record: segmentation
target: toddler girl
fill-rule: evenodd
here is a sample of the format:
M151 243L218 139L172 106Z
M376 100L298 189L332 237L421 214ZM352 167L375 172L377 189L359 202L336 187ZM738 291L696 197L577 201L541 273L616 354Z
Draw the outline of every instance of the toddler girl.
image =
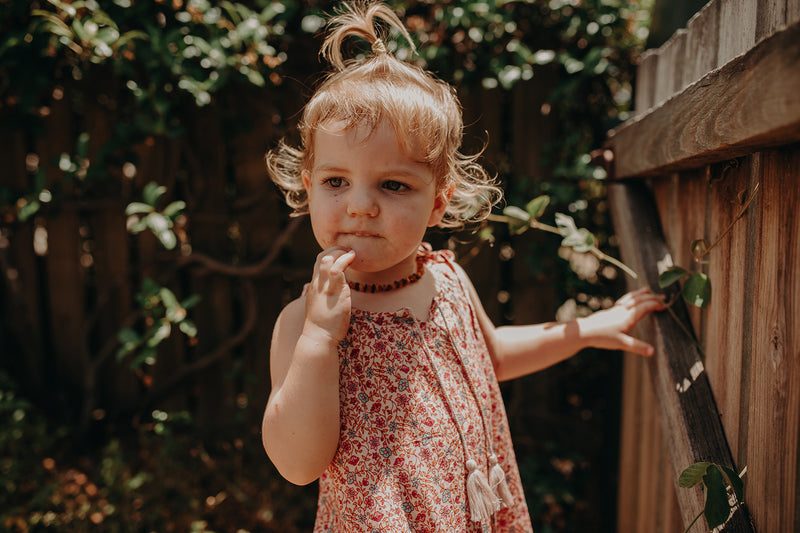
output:
M484 219L501 193L473 156L461 154L462 118L453 89L421 69L402 62L388 52L376 22L393 27L413 45L407 31L393 12L379 3L348 6L332 20L321 52L334 68L305 107L300 126L302 144L298 149L282 144L266 156L271 177L281 187L290 206L310 216L313 232L322 249L305 292L282 311L275 325L271 349L271 391L263 421L263 445L284 478L298 485L321 481L315 532L389 532L532 531L498 383L556 364L588 346L652 354L654 348L625 334L644 314L662 308L662 299L645 291L627 294L612 308L572 322L495 328L486 314L468 277L448 251L433 251L422 242L428 227L458 227L466 221ZM344 38L357 35L372 44L366 57L345 61L341 52Z

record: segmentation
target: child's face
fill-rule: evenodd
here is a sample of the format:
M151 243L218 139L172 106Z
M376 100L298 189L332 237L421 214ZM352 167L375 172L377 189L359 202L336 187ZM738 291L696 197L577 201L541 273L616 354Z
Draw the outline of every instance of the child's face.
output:
M348 271L350 279L373 282L393 281L392 276L401 277L414 271L414 257L428 227L436 225L444 214L448 195L437 190L435 179L428 165L415 160L401 149L391 125L383 121L370 136L367 127L342 130L335 127L321 128L315 132L312 168L303 172L303 181L308 194L310 216L315 237L323 249L337 246L356 251L355 258Z

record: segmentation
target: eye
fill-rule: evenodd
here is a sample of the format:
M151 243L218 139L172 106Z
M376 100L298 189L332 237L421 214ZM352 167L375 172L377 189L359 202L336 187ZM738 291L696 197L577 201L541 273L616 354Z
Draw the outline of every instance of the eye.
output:
M405 184L398 181L393 180L389 180L384 182L382 187L393 192L399 192L411 189L409 186Z
M340 177L330 177L323 180L323 183L328 186L334 188L338 188L342 186L343 184L343 179Z

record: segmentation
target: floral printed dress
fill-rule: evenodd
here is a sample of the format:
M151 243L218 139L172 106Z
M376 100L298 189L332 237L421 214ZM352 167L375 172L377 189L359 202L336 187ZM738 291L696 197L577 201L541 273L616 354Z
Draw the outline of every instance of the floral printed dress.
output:
M419 322L407 309L392 313L374 313L353 309L349 332L340 345L340 410L341 428L338 448L332 462L321 477L315 532L493 532L519 533L532 531L510 437L505 410L488 351L475 312L450 251L426 252L426 267L435 277L437 290L426 322ZM494 453L502 466L514 503L495 512L490 520L471 521L466 486L465 447L484 473L488 472L488 456Z

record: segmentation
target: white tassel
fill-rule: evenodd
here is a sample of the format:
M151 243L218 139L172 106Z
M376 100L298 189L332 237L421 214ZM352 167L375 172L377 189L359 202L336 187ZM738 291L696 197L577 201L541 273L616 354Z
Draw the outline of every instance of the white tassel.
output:
M490 519L493 513L499 509L499 501L492 490L485 476L474 460L470 459L465 463L469 472L467 479L467 492L471 516L471 520L477 522Z
M492 454L489 458L490 469L489 478L489 483L502 505L500 506L513 507L514 500L505 478L505 474L502 468L498 463L496 455Z

